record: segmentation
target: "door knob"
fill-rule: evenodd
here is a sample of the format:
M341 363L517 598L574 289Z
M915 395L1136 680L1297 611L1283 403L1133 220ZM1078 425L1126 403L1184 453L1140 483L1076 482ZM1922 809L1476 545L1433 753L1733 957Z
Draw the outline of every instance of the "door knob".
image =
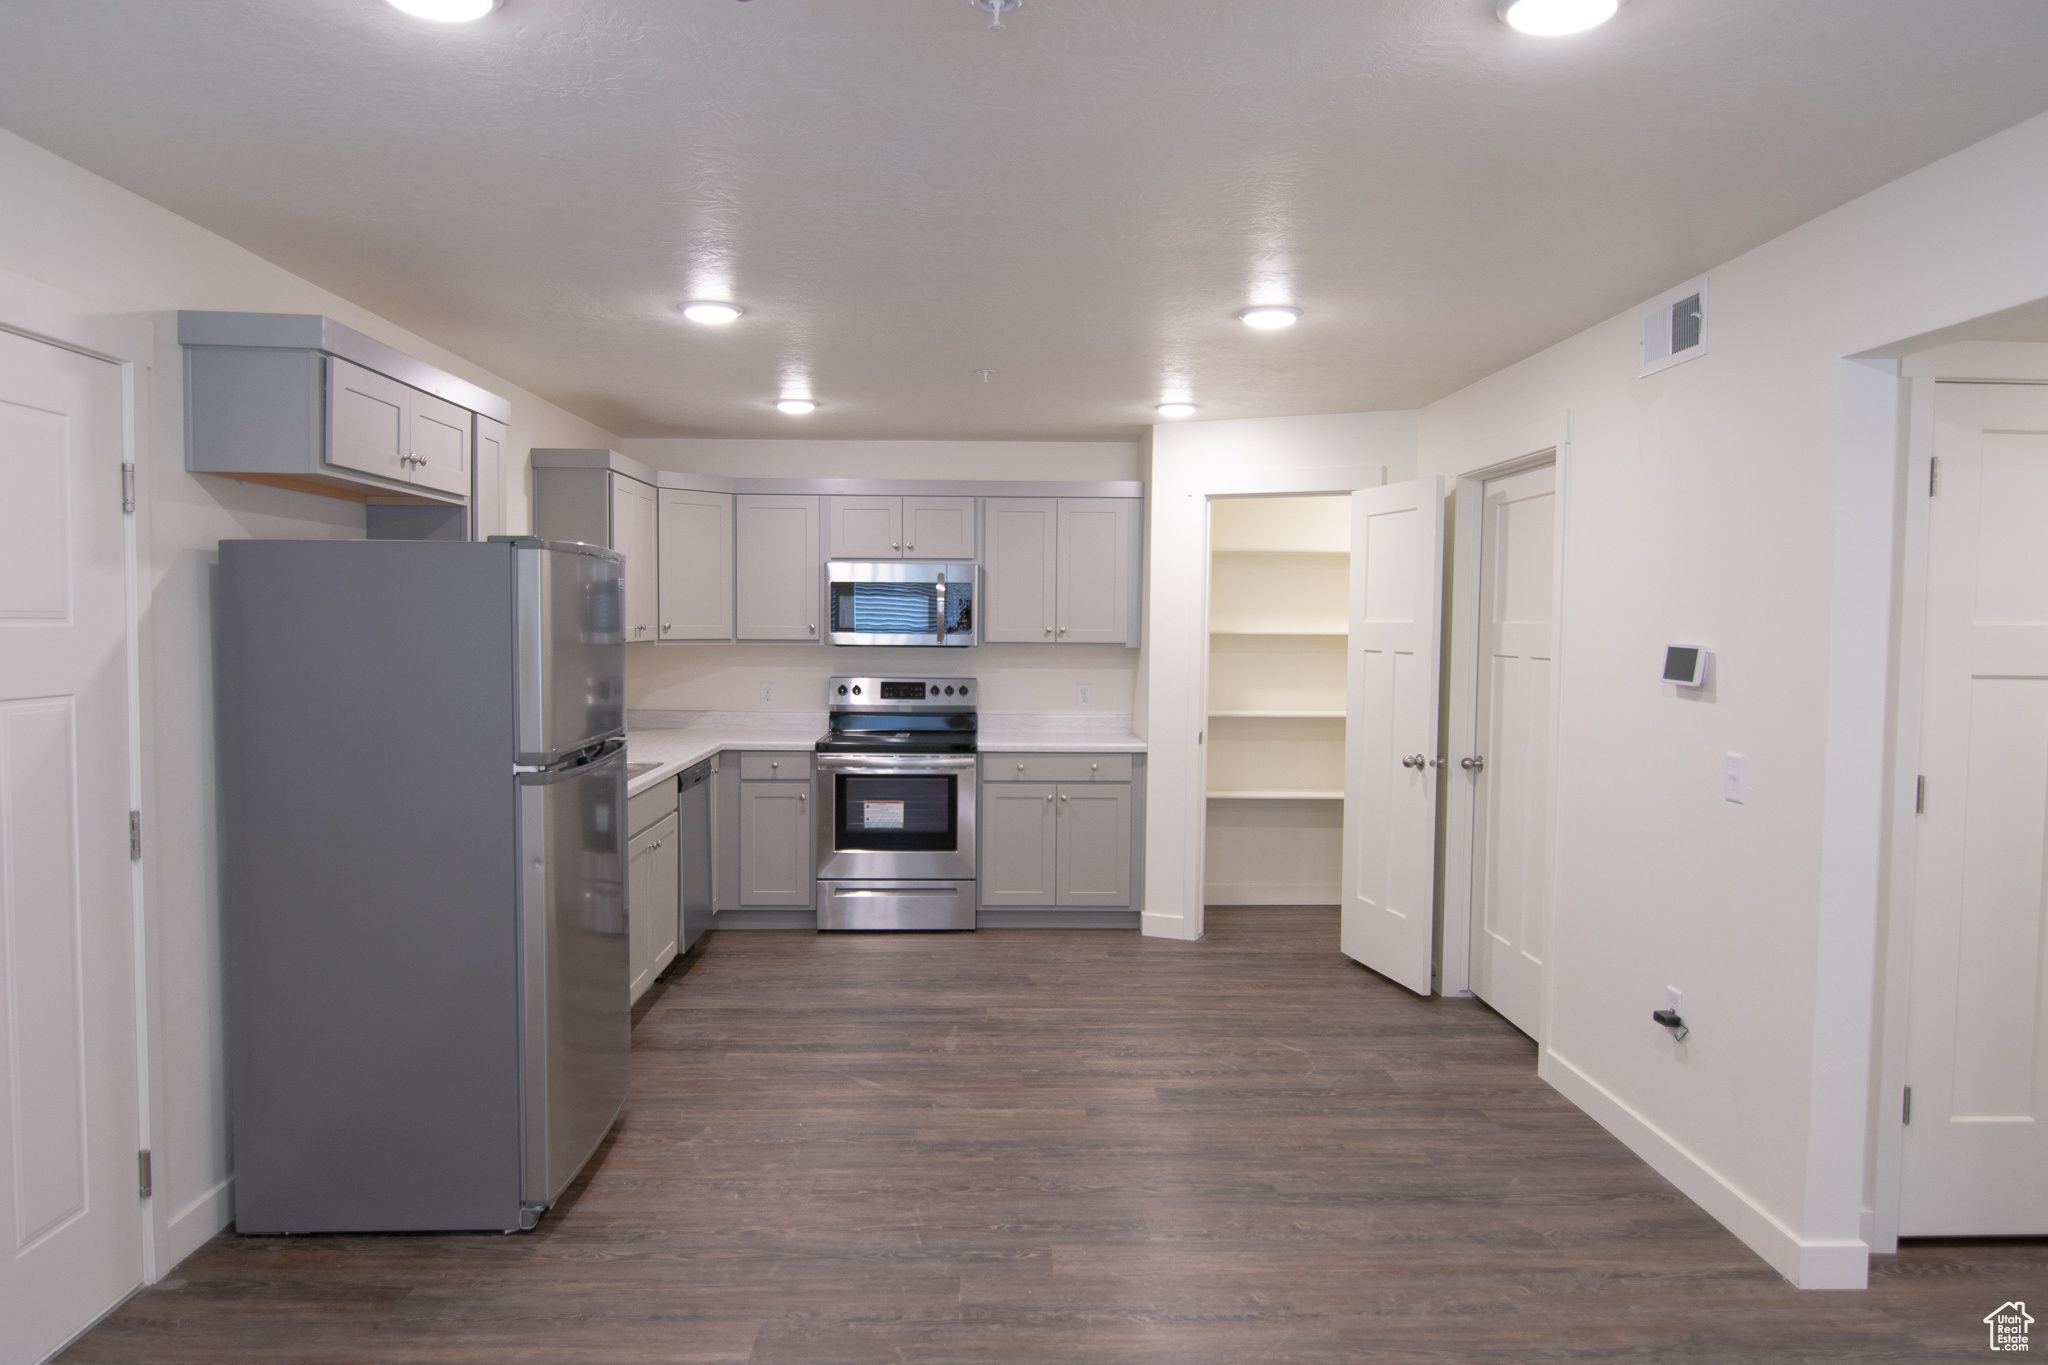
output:
M1410 768L1420 770L1426 766L1426 757L1420 754L1405 757L1401 760L1403 768Z
M1472 756L1462 760L1460 766L1467 771L1476 773L1483 770L1485 763L1483 756Z

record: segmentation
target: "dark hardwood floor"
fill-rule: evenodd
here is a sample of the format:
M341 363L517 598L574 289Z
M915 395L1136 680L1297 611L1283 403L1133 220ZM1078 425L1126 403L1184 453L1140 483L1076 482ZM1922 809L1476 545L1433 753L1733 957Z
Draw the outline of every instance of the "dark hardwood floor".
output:
M1983 1316L2010 1298L2048 1302L2048 1247L2040 1243L1924 1245L1879 1261L1868 1293L1800 1293L1535 1076L1533 1045L1475 1001L1422 1001L1338 956L1334 909L1212 911L1208 939L1189 945L1114 933L1006 931L956 937L725 933L677 969L641 1012L629 1108L597 1160L532 1235L216 1239L72 1347L67 1362L756 1362L767 1365L982 1361L1266 1365L1282 1362L1931 1361L1983 1355Z

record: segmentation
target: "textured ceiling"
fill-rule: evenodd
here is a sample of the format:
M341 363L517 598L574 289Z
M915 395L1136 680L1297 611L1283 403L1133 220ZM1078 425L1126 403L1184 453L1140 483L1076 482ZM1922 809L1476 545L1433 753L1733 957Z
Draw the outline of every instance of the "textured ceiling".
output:
M1128 437L1163 396L1189 396L1209 418L1411 407L1435 398L1930 160L2048 108L2048 5L2034 0L1632 0L1608 27L1572 39L1529 39L1492 18L1493 0L1030 0L997 31L964 0L518 0L474 26L432 26L368 0L0 0L0 123L624 435L1042 438ZM679 300L728 292L749 314L721 332L681 322ZM1306 310L1292 332L1257 335L1231 314L1268 298ZM782 386L808 384L824 406L800 421L768 408Z

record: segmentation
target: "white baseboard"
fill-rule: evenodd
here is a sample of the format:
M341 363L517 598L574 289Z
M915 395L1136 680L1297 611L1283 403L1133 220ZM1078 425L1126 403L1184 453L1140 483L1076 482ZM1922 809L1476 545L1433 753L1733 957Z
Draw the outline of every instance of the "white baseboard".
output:
M1567 1060L1547 1048L1541 1054L1538 1075L1578 1106L1791 1282L1801 1289L1862 1289L1867 1287L1869 1249L1863 1241L1818 1242L1804 1240L1728 1179Z
M233 1178L230 1174L166 1219L157 1239L156 1279L160 1280L186 1258L232 1222L233 1213L232 1194Z
M1276 885L1263 883L1206 883L1204 889L1204 902L1210 906L1286 906L1303 905L1336 907L1339 903L1339 884Z

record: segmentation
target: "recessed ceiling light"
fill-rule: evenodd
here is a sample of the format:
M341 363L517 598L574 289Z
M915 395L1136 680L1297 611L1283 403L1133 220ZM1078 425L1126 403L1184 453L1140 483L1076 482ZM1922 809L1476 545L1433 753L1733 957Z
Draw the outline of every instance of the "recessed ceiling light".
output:
M694 301L682 305L682 313L688 320L707 325L725 325L737 320L742 314L743 310L737 306L724 301Z
M1156 411L1161 417L1170 418L1183 418L1191 416L1198 410L1195 404L1184 402L1168 402L1157 405Z
M1618 10L1621 0L1500 0L1497 13L1504 22L1521 32L1542 36L1561 36L1586 31L1612 18Z
M1244 310L1237 315L1247 326L1263 330L1275 330L1292 326L1301 317L1301 310L1292 306L1264 305Z
M793 398L787 398L776 401L775 407L783 414L794 416L811 414L817 408L817 403L809 399Z
M416 17L439 22L464 22L478 19L500 7L504 0L388 0L393 6Z

